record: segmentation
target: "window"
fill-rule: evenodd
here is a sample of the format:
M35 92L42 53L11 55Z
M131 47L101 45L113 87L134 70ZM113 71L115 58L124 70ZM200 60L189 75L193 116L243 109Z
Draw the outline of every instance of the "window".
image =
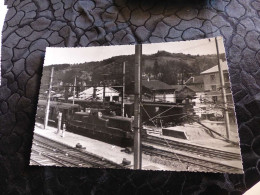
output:
M212 91L216 91L216 85L212 85L211 87Z
M228 73L224 73L224 82L229 82L229 74Z
M226 96L227 102L233 102L232 95L228 95Z
M212 99L214 103L216 103L218 98L216 97L218 96L212 96Z
M119 96L114 96L113 95L112 100L118 102L119 100Z
M215 81L215 74L211 74L213 75L210 75L210 79L211 81Z
M227 84L225 84L225 89L226 93L231 93L231 88L229 83Z

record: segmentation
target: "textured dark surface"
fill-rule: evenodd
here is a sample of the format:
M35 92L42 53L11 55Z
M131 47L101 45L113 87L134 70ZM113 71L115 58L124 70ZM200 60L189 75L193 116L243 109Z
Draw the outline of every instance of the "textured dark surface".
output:
M126 0L73 1L67 0L15 0L9 0L5 2L9 9L5 22L3 33L2 62L2 84L0 91L0 194L118 194L145 194L189 194L193 193L216 194L240 194L260 180L260 105L255 97L260 91L260 0L204 0L176 1L152 0L148 1ZM238 175L199 173L157 172L118 170L78 169L80 168L28 167L29 157L33 131L34 117L45 47L49 46L64 47L143 43L173 41L195 39L215 36L222 35L225 40L226 51L229 65L238 121L245 175Z

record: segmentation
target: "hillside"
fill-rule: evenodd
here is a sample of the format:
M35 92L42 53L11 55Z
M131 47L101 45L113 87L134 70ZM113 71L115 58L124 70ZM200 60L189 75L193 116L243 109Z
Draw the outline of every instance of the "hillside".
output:
M77 81L83 83L86 85L103 85L104 80L106 85L122 85L122 72L123 62L126 62L126 85L130 84L134 79L134 55L130 55L128 56L117 56L98 62L90 62L79 64L65 64L48 66L44 67L43 72L44 77L50 74L50 70L52 66L55 66L54 79L53 81L57 86L60 82L73 84L75 76L77 77ZM158 79L164 82L172 85L177 84L179 79L187 80L192 75L199 75L203 71L209 69L217 64L217 59L216 55L211 55L197 56L181 54L174 54L163 51L157 53L152 55L143 55L143 78ZM221 54L221 59L225 58L225 54ZM44 79L44 83L47 82L49 76Z

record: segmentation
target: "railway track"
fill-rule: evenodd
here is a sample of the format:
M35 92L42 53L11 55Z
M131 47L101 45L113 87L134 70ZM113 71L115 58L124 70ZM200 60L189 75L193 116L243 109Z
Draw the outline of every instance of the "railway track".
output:
M201 156L211 158L227 160L241 160L240 154L236 153L219 150L205 147L192 144L188 143L185 143L173 140L165 139L150 135L143 139L144 142L142 143L150 143L161 146L168 147L173 149L187 152Z
M105 168L114 168L119 169L119 168L123 169L126 168L122 165L117 164L113 162L98 156L87 152L80 149L70 147L66 145L49 139L41 136L37 134L34 134L33 144L32 147L30 165L56 166L79 167Z
M200 158L182 154L169 151L153 147L153 146L143 144L142 147L143 152L148 155L162 158L163 159L168 160L172 162L180 162L183 166L192 167L192 168L196 167L199 171L203 171L207 172L211 171L218 172L239 173L242 173L242 169L224 164L222 164L208 160L202 159Z

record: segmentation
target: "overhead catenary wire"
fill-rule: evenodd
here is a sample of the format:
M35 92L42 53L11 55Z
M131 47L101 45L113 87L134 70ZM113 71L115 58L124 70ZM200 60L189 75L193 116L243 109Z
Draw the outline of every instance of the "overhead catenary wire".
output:
M142 107L145 112L149 118L151 118L149 114L144 107L142 103L141 105ZM154 124L155 127L156 125L152 119L152 123ZM143 121L143 125L145 122L146 121Z
M155 116L148 120L152 120L158 116L162 114L167 112L175 107L176 106L173 106L168 109L162 112Z
M205 125L201 123L197 120L193 118L190 114L186 113L183 113L179 114L175 114L178 115L184 115L179 118L184 118L186 117L197 123L208 130L209 130L212 135L213 135L213 133L219 136L225 140L226 141L235 145L237 145L237 143L232 141L228 139L224 136L210 128ZM150 117L148 114L149 120L150 121L152 121L152 123L155 118L170 117L170 115L162 116L161 115L166 112L173 108L173 107L170 108L153 117ZM173 114L172 116L174 116ZM161 116L159 117L157 116Z

